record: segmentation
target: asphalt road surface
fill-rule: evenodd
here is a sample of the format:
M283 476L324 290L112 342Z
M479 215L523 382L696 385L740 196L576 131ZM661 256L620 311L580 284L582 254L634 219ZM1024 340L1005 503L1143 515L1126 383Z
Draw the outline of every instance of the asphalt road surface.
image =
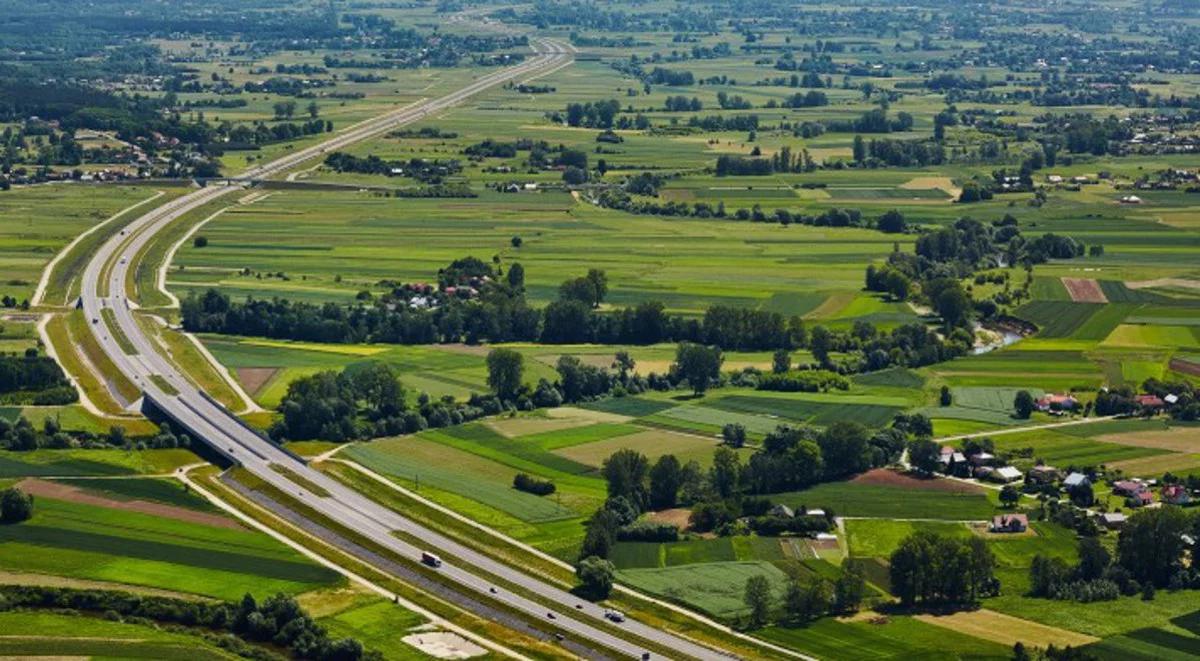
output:
M414 522L331 479L258 434L195 387L165 358L133 317L134 306L127 297L126 282L134 257L156 234L180 216L207 203L245 188L248 181L272 177L306 161L442 111L490 87L563 67L571 62L573 47L547 38L530 40L537 53L518 65L489 73L452 94L393 111L341 131L328 140L251 169L226 184L204 187L143 215L99 248L86 268L82 281L82 306L92 332L118 368L141 389L147 398L195 437L281 491L295 497L333 521L403 557L419 560L424 550L441 555L446 560L436 571L465 590L472 591L553 625L565 635L632 657L642 657L645 648L629 638L651 641L683 658L716 659L729 656L679 636L630 620L615 625L630 636L618 636L595 625L604 620L604 609L475 551ZM504 579L538 600L507 591L465 567ZM116 326L127 341L125 351L102 311L109 308ZM421 541L417 546L394 536L400 530ZM307 489L306 483L327 493L319 495ZM546 603L559 607L551 619Z

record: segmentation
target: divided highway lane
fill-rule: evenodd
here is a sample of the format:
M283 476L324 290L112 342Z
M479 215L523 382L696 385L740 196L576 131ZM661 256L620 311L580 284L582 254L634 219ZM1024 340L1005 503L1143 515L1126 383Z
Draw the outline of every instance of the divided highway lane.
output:
M191 431L193 435L283 492L294 495L328 518L403 557L418 560L423 550L451 557L437 571L460 586L544 621L568 635L632 657L642 657L645 648L596 625L604 620L604 609L461 545L390 510L317 471L244 426L238 419L200 392L168 361L136 322L125 285L133 258L157 233L183 214L232 192L246 189L242 182L269 177L319 155L444 110L485 89L512 79L552 70L570 63L571 48L553 40L537 39L540 54L519 65L494 72L449 95L389 113L346 130L326 141L247 171L228 185L206 187L141 216L100 248L84 272L81 302L93 333L114 364L166 413ZM719 659L727 656L684 638L629 620L616 626L631 635L675 651L680 658ZM552 623L545 605L510 592L467 570L466 566L499 578L558 608ZM107 308L133 351L123 352L101 311ZM423 541L421 549L393 535L398 530ZM107 296L101 296L101 278L107 264ZM177 392L169 393L150 377L160 378ZM328 495L313 494L305 485L317 486Z

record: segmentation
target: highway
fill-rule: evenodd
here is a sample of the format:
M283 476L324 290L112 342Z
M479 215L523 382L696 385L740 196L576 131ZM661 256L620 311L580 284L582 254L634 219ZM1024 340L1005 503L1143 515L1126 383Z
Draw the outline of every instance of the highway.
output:
M638 622L607 623L602 608L464 546L373 501L316 470L258 434L195 387L162 354L137 321L125 284L138 254L162 230L187 212L247 187L247 181L272 177L322 154L356 143L454 106L477 93L508 81L551 71L571 63L573 47L551 39L531 39L536 54L520 64L487 74L451 94L390 112L337 133L328 140L244 172L227 185L204 187L143 215L101 246L87 265L82 280L81 303L90 328L116 367L140 388L146 398L196 438L281 491L295 497L334 522L403 557L418 561L425 550L441 555L445 562L435 571L465 591L475 592L539 620L570 638L632 657L642 657L646 650L633 637L673 650L679 658L720 659L728 655ZM500 578L538 600L515 594L480 576L478 571ZM394 536L398 530L422 541L419 547ZM604 622L629 634L620 637L597 625ZM547 602L558 605L553 619L548 616ZM113 311L107 320L103 310Z

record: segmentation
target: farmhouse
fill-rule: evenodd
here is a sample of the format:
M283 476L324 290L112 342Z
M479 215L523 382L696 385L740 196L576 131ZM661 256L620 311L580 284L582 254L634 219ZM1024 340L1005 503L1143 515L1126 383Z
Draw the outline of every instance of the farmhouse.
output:
M976 466L985 466L990 465L994 462L995 458L993 454L986 452L980 452L970 456L969 461Z
M1190 502L1191 498L1186 487L1177 484L1164 486L1161 493L1161 498L1162 502L1174 505L1186 505Z
M1104 527L1111 530L1119 529L1124 525L1127 519L1125 514L1118 512L1109 512L1100 515L1101 522Z
M1130 507L1141 507L1152 504L1154 501L1154 494L1147 490L1130 495L1126 500L1126 504Z
M1061 474L1057 468L1049 465L1037 465L1030 469L1026 477L1027 482L1039 484L1051 484L1060 478Z
M1134 398L1136 403L1143 411L1150 412L1156 412L1160 411L1164 408L1165 404L1163 399L1155 395L1149 394L1145 395L1139 395Z
M772 516L784 518L792 518L794 515L794 511L786 505L782 504L776 504L769 509L768 514Z
M992 471L989 478L994 481L1004 483L1008 483L1020 480L1023 477L1021 471L1014 467L1010 466L1003 466Z
M994 516L989 529L991 532L1002 533L1016 533L1025 532L1028 528L1028 519L1026 514L1002 514Z
M1040 411L1044 412L1055 411L1071 411L1077 409L1079 405L1078 400L1070 394L1047 394L1035 401L1036 408Z
M1062 487L1069 489L1090 485L1090 481L1085 474L1077 472L1071 472L1063 481Z
M1146 491L1146 486L1141 482L1129 480L1116 481L1113 485L1113 494L1120 495L1131 496Z
M1119 199L1122 204L1134 204L1134 205L1142 203L1142 199L1135 195L1127 195Z

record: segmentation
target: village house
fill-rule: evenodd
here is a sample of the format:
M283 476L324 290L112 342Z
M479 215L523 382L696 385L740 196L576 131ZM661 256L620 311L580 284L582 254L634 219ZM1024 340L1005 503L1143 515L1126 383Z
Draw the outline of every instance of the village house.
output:
M1058 411L1071 411L1075 410L1079 407L1079 403L1077 399L1071 395L1067 394L1047 394L1035 401L1036 409L1043 412Z
M1060 470L1054 467L1049 465L1037 465L1030 469L1026 477L1026 481L1030 483L1041 484L1051 484L1058 480L1061 476Z
M1126 505L1130 507L1142 507L1154 503L1154 494L1148 490L1144 490L1131 495L1126 498Z
M1090 486L1090 481L1086 475L1078 472L1072 472L1064 479L1062 485L1065 489L1070 490L1079 487Z
M1122 480L1113 483L1113 491L1114 495L1132 496L1147 490L1146 485L1142 482L1130 480Z
M1161 493L1161 498L1162 502L1169 504L1182 506L1190 503L1191 497L1186 487L1178 484L1164 486Z
M995 458L993 454L986 452L980 452L970 456L969 459L970 463L976 466L989 466L994 462Z
M783 504L774 504L767 513L771 516L783 518L793 518L794 512L791 508Z
M1012 466L1005 466L994 469L988 478L994 481L1004 483L1009 483L1021 480L1023 476L1020 470Z
M1165 407L1165 403L1163 399L1155 395L1149 394L1144 395L1139 395L1134 398L1135 402L1142 411L1147 412L1159 412Z
M1115 530L1123 527L1127 519L1125 514L1118 512L1108 512L1100 515L1101 524L1106 528L1110 530Z
M1002 514L994 516L991 524L989 530L995 533L1018 533L1025 532L1029 526L1027 515L1023 514Z

